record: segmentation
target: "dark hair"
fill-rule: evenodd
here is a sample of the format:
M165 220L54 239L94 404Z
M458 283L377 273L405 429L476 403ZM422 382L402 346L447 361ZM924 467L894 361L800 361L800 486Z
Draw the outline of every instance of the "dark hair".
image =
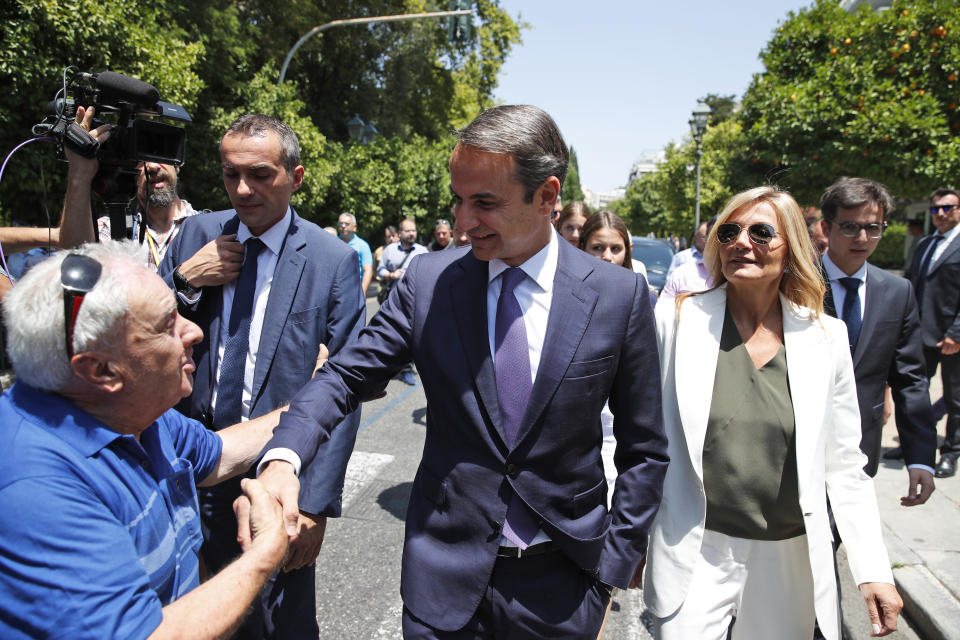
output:
M937 188L930 196L931 205L934 199L938 199L947 196L952 195L956 197L960 200L960 194L955 190L948 188Z
M630 248L632 240L629 231L621 218L616 214L608 210L599 210L588 217L581 230L579 242L580 249L586 251L589 239L592 234L603 228L610 228L619 233L624 243L625 258L622 266L633 271L632 260Z
M392 225L387 225L384 227L384 231L388 231L392 234L397 234L398 230L396 226Z
M882 220L886 220L894 205L893 200L886 188L880 183L872 180L861 178L842 177L827 188L821 197L820 206L824 221L831 224L835 219L839 208L852 209L868 204L875 204L879 207Z
M249 137L263 137L269 132L275 133L279 138L281 149L281 162L287 173L291 174L296 167L301 164L299 143L296 135L290 127L276 118L260 114L246 114L235 120L230 126L224 136L233 134Z
M525 202L530 203L537 189L551 176L556 177L562 186L566 176L569 159L568 149L554 120L543 109L530 105L503 105L486 110L465 127L457 132L459 145L472 147L480 151L513 156L515 160L515 180L523 185Z
M572 201L563 207L557 220L556 224L558 229L562 226L563 222L575 215L578 215L588 219L591 215L591 210L583 201Z

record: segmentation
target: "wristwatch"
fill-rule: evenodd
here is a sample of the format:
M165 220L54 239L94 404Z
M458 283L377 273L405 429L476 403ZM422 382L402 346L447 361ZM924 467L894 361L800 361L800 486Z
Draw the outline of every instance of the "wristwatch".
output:
M176 291L189 298L196 296L199 292L199 290L189 285L185 277L180 272L178 266L173 273L172 276Z

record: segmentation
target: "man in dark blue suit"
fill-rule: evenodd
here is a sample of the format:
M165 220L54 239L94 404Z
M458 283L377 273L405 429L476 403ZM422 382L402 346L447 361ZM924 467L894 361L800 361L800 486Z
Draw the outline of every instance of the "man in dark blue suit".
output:
M826 312L847 322L855 373L862 428L861 448L869 460L864 471L872 477L876 474L880 457L886 385L890 386L894 400L896 423L909 478L908 493L900 502L905 506L924 504L934 489L933 468L936 451L935 422L930 403L918 313L913 290L908 280L889 273L866 262L879 243L894 202L883 185L872 180L843 177L830 186L821 197L822 226L830 247L822 260L828 286L824 300Z
M364 323L364 303L354 250L295 213L289 205L291 195L300 187L303 175L296 136L286 124L265 116L247 115L233 123L221 142L223 179L234 209L189 218L167 253L160 274L177 290L182 313L204 329L204 340L193 349L197 366L194 392L177 408L215 429L264 414L288 402L312 376L321 342L334 354L357 336ZM292 550L282 572L275 577L241 630L242 638L316 638L314 561L322 543L326 516L338 516L344 474L359 423L359 410L345 417L324 454L302 470L303 489ZM232 503L239 494L239 480L201 491L201 511L205 542L202 552L208 569L215 572L239 553Z
M613 587L626 588L633 581L647 543L647 531L658 508L668 459L661 415L658 351L645 278L593 258L559 239L549 220L566 172L569 152L554 122L545 112L533 106L505 106L487 110L462 131L449 163L457 227L469 234L472 247L417 256L359 340L334 357L295 398L269 446L293 450L305 462L324 450L342 416L379 391L412 358L420 372L428 402L426 441L407 511L401 591L404 603L403 624L405 638L596 638ZM601 455L600 411L607 399L615 418L617 480L609 511ZM296 518L296 480L293 465L278 461L267 464L259 478L283 502L286 518Z
M960 240L956 239L960 231L960 193L951 189L936 189L930 197L930 213L937 232L926 237L919 242L913 256L909 274L918 299L922 337L928 377L932 377L939 365L943 390L943 397L947 415L946 434L940 449L940 460L936 468L936 477L950 477L955 475L960 454Z

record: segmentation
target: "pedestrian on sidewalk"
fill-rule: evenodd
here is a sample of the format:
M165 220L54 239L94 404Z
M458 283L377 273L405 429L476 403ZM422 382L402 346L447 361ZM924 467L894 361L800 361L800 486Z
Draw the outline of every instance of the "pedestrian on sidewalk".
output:
M759 187L734 196L721 213L706 242L706 259L715 287L705 293L680 295L674 305L658 305L656 310L663 379L663 408L671 461L660 508L651 531L643 594L660 640L725 640L734 615L733 640L810 640L816 619L827 640L840 640L839 600L834 575L827 495L847 546L853 575L863 594L875 636L894 632L902 602L894 586L872 483L862 469L867 459L860 450L860 420L845 324L822 314L824 288L802 212L791 196L772 187Z

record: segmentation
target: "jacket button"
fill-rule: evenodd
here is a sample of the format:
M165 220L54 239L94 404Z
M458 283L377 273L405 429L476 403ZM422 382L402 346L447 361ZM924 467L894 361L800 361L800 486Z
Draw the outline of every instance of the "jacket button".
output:
M516 464L512 463L508 463L506 468L506 472L511 478L515 478L519 473L520 470Z

